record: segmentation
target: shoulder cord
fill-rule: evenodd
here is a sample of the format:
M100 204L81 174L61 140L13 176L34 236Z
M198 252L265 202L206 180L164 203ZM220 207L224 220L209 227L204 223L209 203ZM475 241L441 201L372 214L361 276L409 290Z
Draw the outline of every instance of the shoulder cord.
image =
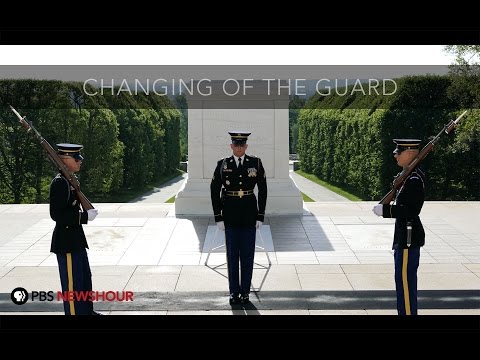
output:
M223 169L226 159L227 158L224 158L221 164L220 171L221 186L221 191L223 195L223 188L224 190L223 181Z
M223 171L222 171L224 164L226 160L226 158L224 158L221 164L220 171L220 178L223 184Z

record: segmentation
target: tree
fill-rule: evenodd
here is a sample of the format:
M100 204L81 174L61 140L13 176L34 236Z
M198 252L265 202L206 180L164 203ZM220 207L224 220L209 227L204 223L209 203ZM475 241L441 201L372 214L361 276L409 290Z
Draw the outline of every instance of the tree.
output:
M467 117L455 131L456 135L454 141L445 148L445 156L451 164L471 164L475 166L458 166L447 185L451 188L455 188L455 196L447 200L478 200L480 193L480 183L478 179L480 175L480 124L478 120L480 113L480 81L480 45L450 45L445 47L446 51L456 55L456 64L450 67L449 76L451 81L451 85L448 90L448 97L462 109L470 109Z
M478 65L480 62L480 45L448 45L443 49L447 52L456 55L456 63L459 65Z

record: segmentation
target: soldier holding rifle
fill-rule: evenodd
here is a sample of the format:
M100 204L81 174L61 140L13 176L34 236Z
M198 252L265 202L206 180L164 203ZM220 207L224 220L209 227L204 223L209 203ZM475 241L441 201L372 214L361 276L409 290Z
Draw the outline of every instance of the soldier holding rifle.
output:
M395 279L397 298L397 310L399 315L417 315L417 272L420 256L420 249L425 243L425 232L419 216L424 202L425 174L420 168L416 167L405 180L397 193L393 204L377 204L373 209L374 214L387 218L396 218L393 245L395 269ZM418 154L421 140L415 139L393 139L396 147L393 153L398 165L403 168L407 167Z
M442 130L419 152L421 140L415 139L393 139L396 147L393 153L398 165L402 167L402 171L396 176L391 189L372 210L377 215L386 218L396 218L393 246L394 254L397 309L399 315L417 315L418 311L417 300L417 273L420 257L420 249L425 243L425 232L419 217L424 202L425 192L425 173L417 166L426 157L443 133L449 134L457 125L460 120L468 111L464 111L457 119L446 124Z
M74 174L79 171L84 157L79 153L83 146L75 144L57 144L57 152L41 135L34 126L18 113L11 105L11 109L17 117L21 125L28 133L32 133L44 149L48 158L60 172L52 181L50 187L50 216L57 223L52 235L51 252L56 254L59 268L62 291L65 297L64 306L65 315L102 315L93 310L93 302L84 296L92 290L91 272L86 250L88 246L82 225L94 220L98 213L89 200L80 189L80 183ZM76 296L81 294L81 298Z
M82 212L76 190L61 172L52 180L50 187L50 216L57 223L53 232L50 251L56 254L59 268L62 292L68 291L87 292L92 291L91 271L86 250L88 246L82 225L94 220L98 213L97 209L89 209ZM80 152L83 146L75 144L57 144L58 155L68 169L71 174L78 172L84 159ZM101 315L93 310L93 302L89 299L77 301L77 297L64 302L65 315Z

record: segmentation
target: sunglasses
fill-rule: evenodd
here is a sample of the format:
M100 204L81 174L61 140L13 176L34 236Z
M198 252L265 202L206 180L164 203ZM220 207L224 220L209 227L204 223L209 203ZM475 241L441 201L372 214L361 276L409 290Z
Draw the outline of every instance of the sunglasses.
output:
M72 159L77 163L82 162L83 160L71 157L72 156L67 156L69 157L65 157L65 159Z

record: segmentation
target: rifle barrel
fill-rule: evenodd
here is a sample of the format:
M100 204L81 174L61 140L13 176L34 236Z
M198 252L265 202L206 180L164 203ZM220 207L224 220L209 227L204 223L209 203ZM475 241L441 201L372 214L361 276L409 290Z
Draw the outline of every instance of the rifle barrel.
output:
M66 166L49 143L48 141L43 138L33 125L25 120L26 116L23 118L13 106L9 105L11 109L15 114L18 118L22 126L26 129L27 133L32 130L39 141L41 145L47 154L48 159L58 168L68 181L75 189L77 191L77 195L84 211L94 208L92 204L88 198L81 192L80 188L79 183L75 176L68 170Z
M462 118L469 110L465 110L464 112L453 121L451 121L439 132L435 138L430 141L419 153L394 181L391 190L380 200L379 204L385 204L393 199L393 192L397 190L399 186L407 177L413 170L428 154L432 150L434 145L438 140L444 131L447 135L457 126L459 122Z

